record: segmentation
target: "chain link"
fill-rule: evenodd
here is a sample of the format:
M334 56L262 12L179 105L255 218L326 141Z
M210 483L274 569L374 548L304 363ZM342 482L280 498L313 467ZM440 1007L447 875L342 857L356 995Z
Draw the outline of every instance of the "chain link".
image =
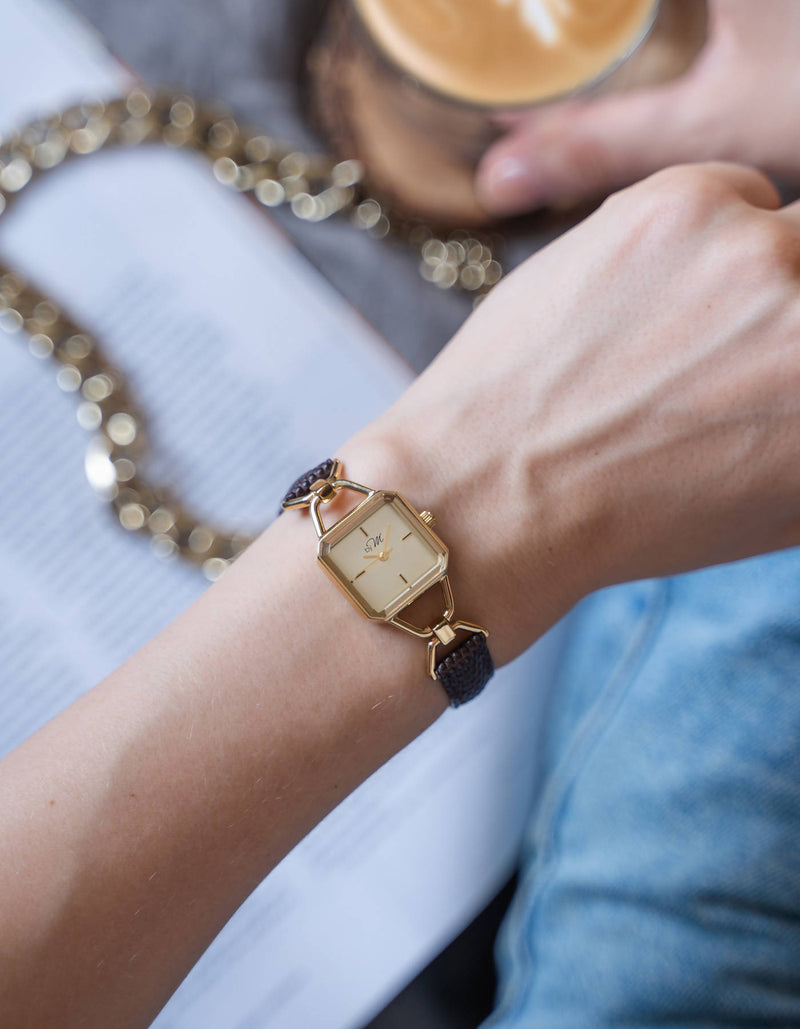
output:
M298 219L315 222L346 213L357 227L378 239L391 235L404 241L418 253L421 276L441 289L464 289L479 301L503 275L491 241L460 230L444 235L423 224L395 215L387 204L370 195L360 162L303 153L259 132L244 128L224 109L186 96L136 90L111 102L89 101L29 124L7 138L0 137L0 216L40 176L71 159L109 148L154 143L196 151L208 158L219 183L238 192L251 193L257 202L270 209L287 205ZM98 494L110 503L121 526L127 531L149 535L155 553L165 559L178 555L199 565L208 579L216 579L251 541L246 537L214 528L197 519L169 489L151 483L143 471L147 452L144 416L122 374L104 354L99 340L74 322L62 308L0 260L0 326L11 332L24 332L32 356L55 361L58 387L79 397L78 423L92 434L86 461L87 476Z

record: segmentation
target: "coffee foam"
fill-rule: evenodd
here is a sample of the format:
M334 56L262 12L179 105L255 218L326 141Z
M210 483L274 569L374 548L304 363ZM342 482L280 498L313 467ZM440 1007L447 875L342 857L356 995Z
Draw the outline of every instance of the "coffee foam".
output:
M532 102L572 91L592 81L623 57L645 33L656 10L655 0L353 0L372 37L395 63L431 88L466 101L499 106Z

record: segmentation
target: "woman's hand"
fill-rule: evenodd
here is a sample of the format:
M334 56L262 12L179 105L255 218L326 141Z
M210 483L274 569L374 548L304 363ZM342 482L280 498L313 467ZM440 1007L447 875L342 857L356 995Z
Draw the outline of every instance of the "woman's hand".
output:
M589 219L526 263L497 288L410 391L367 434L373 444L378 433L392 457L382 478L391 483L399 466L408 478L410 496L435 511L443 538L452 544L454 581L461 610L493 629L492 649L501 661L518 653L582 595L603 585L723 562L800 542L800 207L780 209L774 188L758 173L732 164L671 168L611 198Z
M706 48L690 72L679 80L657 88L595 100L573 101L550 105L511 119L510 130L484 157L475 183L480 200L490 211L502 215L606 193L673 163L716 159L741 161L794 181L800 181L800 150L796 143L797 114L800 109L800 6L793 0L710 0L710 35Z

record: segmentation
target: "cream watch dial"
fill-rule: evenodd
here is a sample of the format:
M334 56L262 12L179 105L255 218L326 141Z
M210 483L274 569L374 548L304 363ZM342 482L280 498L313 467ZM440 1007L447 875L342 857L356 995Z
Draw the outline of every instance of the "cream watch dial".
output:
M324 535L321 541L319 557L328 572L368 617L385 619L390 618L446 573L447 549L402 497L395 493L381 492L368 499Z

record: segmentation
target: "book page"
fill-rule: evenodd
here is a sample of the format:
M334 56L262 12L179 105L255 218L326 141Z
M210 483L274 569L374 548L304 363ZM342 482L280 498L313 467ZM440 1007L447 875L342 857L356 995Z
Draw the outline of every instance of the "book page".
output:
M28 276L98 336L146 411L154 479L167 482L208 522L256 533L274 517L281 494L299 472L332 454L340 442L391 404L413 377L409 366L307 263L261 209L216 185L203 159L156 147L79 158L34 184L0 219L0 257ZM155 1023L161 1029L360 1027L472 918L510 873L535 785L539 716L560 642L555 635L500 673L480 699L442 719L347 799L287 857L234 916ZM89 435L76 424L76 398L56 389L54 365L31 356L23 333L0 335L0 756L113 670L200 595L206 585L198 570L179 561L159 562L146 541L125 533L90 489L83 470ZM0 0L0 134L32 115L74 102L80 95L116 95L130 78L67 10L47 0Z

